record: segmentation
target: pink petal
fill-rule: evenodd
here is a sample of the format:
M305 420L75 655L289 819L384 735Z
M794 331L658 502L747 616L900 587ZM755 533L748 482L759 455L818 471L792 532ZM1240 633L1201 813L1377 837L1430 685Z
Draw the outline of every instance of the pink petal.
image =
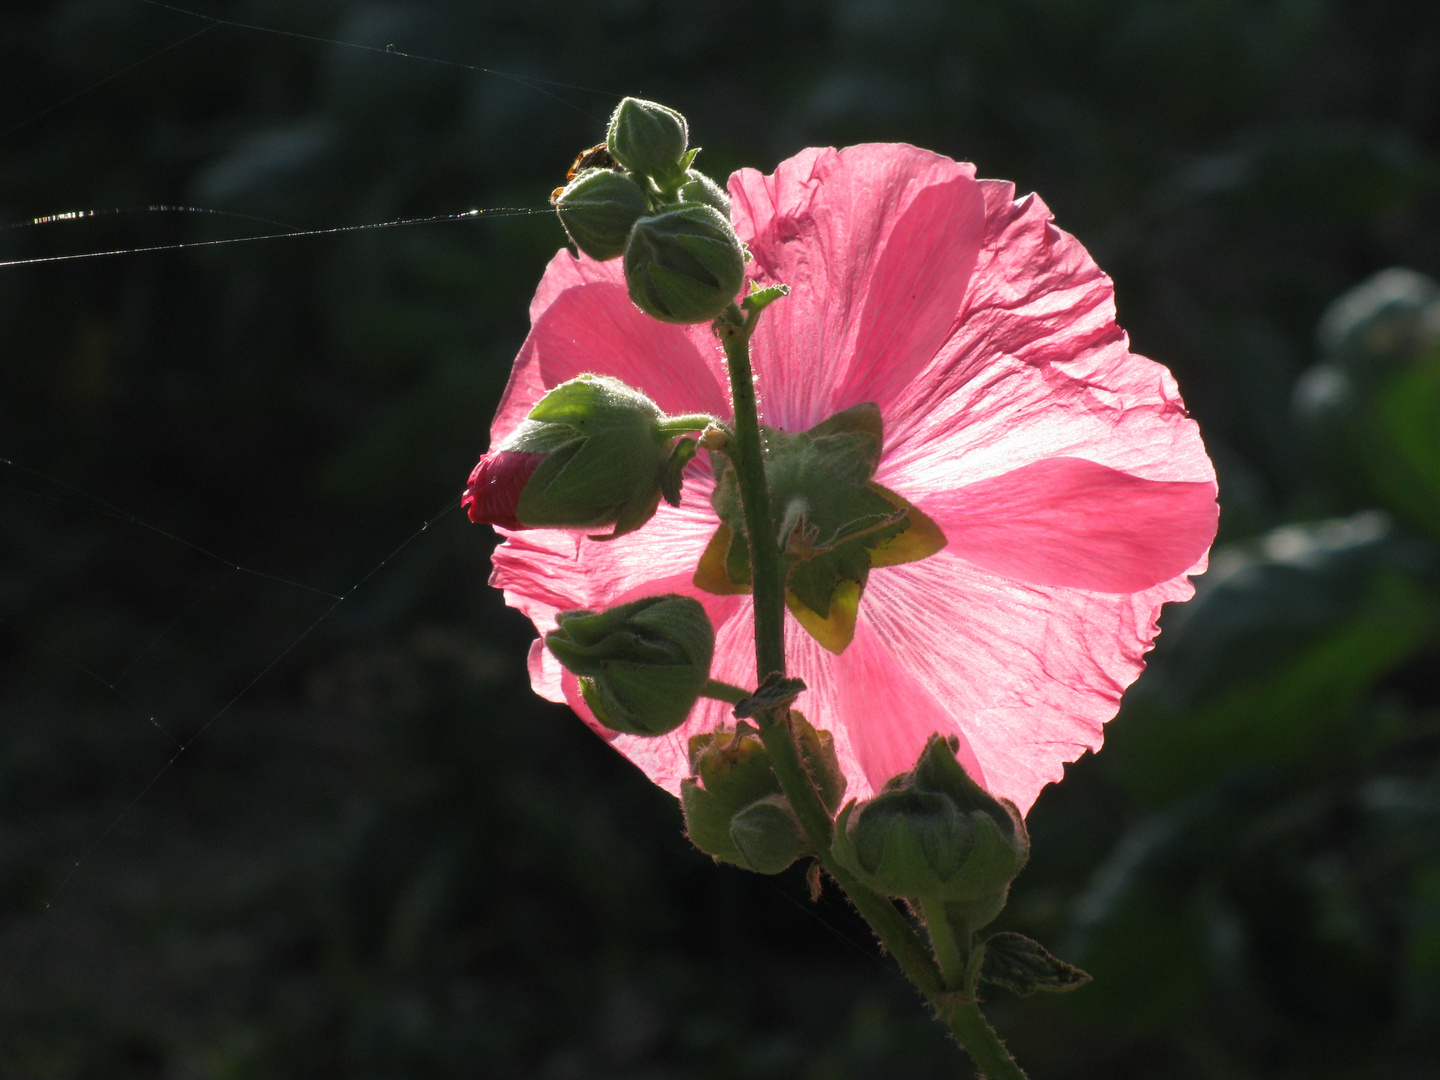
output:
M983 198L972 167L907 145L872 144L837 150L810 149L784 162L770 178L748 169L732 175L730 185L737 230L755 255L748 272L758 284L786 283L793 293L768 308L751 342L764 421L799 431L846 407L874 400L885 410L888 399L933 359L957 316L983 231Z
M728 417L728 395L720 389L724 381L723 366L712 338L708 355L700 351L688 329L660 322L641 313L629 300L617 259L601 264L562 252L549 264L540 292L549 298L544 305L532 304L532 330L523 345L491 427L492 446L500 443L528 413L546 390L581 373L608 374L647 394L668 414L705 412Z
M1061 457L1037 461L1001 475L920 499L919 506L945 530L950 552L979 567L1027 584L1064 586L1108 592L1138 592L1189 571L1205 553L1215 535L1218 517L1214 483L1147 480L1078 458Z
M574 286L598 282L624 285L622 260L610 260L602 263L574 253L567 248L561 248L547 265L530 305L529 312L532 326L561 293Z
M1184 576L1130 595L1019 584L972 565L947 549L928 560L873 572L861 608L855 643L838 658L822 649L787 615L787 648L792 670L810 687L797 704L815 726L833 732L851 797L869 798L890 776L909 768L932 731L962 736L962 762L992 793L1014 800L1024 813L1045 784L1061 778L1063 763L1100 746L1102 724L1114 715L1122 692L1138 675L1156 631L1154 621L1163 602L1186 599L1194 591ZM575 683L537 641L531 652L532 686L549 700L564 701L658 784L675 794L688 771L687 739L731 718L728 706L704 699L680 730L657 741L605 732L589 713ZM692 589L688 569L667 577L658 566L652 575L631 575L625 592L610 578L600 591L615 603L668 590L698 596L718 628L712 677L743 686L754 685L752 606L749 596L717 597ZM553 553L517 553L512 566L499 554L494 582L506 589L506 601L532 617L541 633L553 627L556 611L596 605L593 581ZM559 534L538 529L512 538L508 545ZM677 554L678 535L657 548ZM535 575L536 562L558 572Z
M656 320L632 305L624 285L595 283L574 287L560 294L534 325L531 336L543 382L548 388L586 372L613 376L648 395L665 412L674 414L700 412L728 413L728 403L717 379L723 373L711 369L682 328Z
M787 651L792 673L805 680L808 689L795 704L813 724L834 734L840 764L848 782L846 798L865 799L878 792L889 779L913 768L930 734L938 733L960 737L959 760L976 782L985 785L986 775L964 731L946 706L897 664L865 616L866 597L852 644L838 657L823 649L787 615Z
M1188 417L1171 376L1163 367L1129 351L1127 339L1115 322L1112 284L1075 239L1053 226L1048 208L1034 195L1013 203L1013 186L985 180L986 237L965 298L963 315L931 366L897 394L885 412L887 446L879 480L912 499L993 477L1050 457L1077 457L1152 480L1205 482L1215 478L1195 424Z
M970 564L947 549L927 560L872 572L860 614L899 669L945 708L978 759L989 792L1012 800L1026 813L1043 786L1063 777L1062 764L1101 746L1103 724L1114 716L1122 693L1144 669L1143 657L1157 633L1155 621L1163 602L1188 599L1194 589L1184 575L1137 593L1120 594L1017 583ZM843 687L844 694L864 697L885 690L873 681Z

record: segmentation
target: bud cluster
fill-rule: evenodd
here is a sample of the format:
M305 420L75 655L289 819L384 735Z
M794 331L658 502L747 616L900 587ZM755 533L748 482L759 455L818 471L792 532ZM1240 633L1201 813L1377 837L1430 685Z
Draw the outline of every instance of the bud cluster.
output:
M745 252L730 222L730 201L717 183L691 167L698 150L688 148L688 125L680 113L653 102L625 97L610 118L605 147L612 166L582 168L551 198L566 232L581 252L599 262L622 256L631 299L643 311L663 321L683 324L709 321L725 310L743 287Z
M724 728L691 738L689 748L692 777L682 781L681 798L689 840L717 860L769 874L779 873L807 851L802 828L771 767L771 760L755 728L742 721L733 729ZM790 710L789 720L799 752L826 808L833 813L843 797L846 781L840 770L831 733L815 730L798 711Z

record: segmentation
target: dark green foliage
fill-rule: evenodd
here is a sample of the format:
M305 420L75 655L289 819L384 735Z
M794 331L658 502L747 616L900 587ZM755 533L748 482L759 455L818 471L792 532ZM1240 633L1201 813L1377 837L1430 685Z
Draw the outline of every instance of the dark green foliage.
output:
M1170 612L1151 664L1097 757L1075 764L1029 815L1033 854L995 928L1040 940L1096 977L1075 993L986 1002L1008 1042L1037 1080L1432 1080L1440 1076L1440 583L1435 512L1435 360L1403 349L1358 367L1349 337L1315 333L1330 302L1389 266L1440 277L1440 7L1407 0L1078 0L480 3L236 3L211 9L232 20L374 47L370 52L259 32L207 24L151 4L57 0L0 15L0 225L71 210L191 205L238 214L124 213L0 231L0 260L170 244L514 206L537 213L0 269L0 459L0 497L0 1076L31 1078L802 1078L956 1077L964 1062L831 893L810 909L801 865L772 880L718 865L686 844L678 807L565 711L534 698L524 673L531 628L486 588L489 531L444 514L483 448L541 270L566 239L546 198L625 92L661 100L685 113L708 175L774 164L803 146L904 139L967 160L1042 197L1115 279L1120 317L1137 349L1170 365L1221 469L1222 547L1195 603ZM1317 415L1291 412L1297 378L1317 364L1344 371L1350 388ZM394 51L501 70L514 78L388 54Z

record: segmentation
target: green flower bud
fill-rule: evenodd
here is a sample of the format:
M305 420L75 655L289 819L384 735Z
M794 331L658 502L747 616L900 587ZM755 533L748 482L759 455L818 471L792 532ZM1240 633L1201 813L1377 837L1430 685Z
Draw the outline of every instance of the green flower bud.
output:
M714 858L763 873L779 873L806 850L802 830L773 773L768 754L755 728L743 721L734 728L692 737L690 744L691 777L681 782L681 798L690 841ZM830 732L817 731L797 712L791 711L791 722L799 750L828 809L832 812L843 796L845 782L838 765Z
M646 195L635 182L622 173L606 169L587 169L578 175L554 197L553 202L566 232L581 252L598 261L613 259L623 254L630 231L637 219L647 211Z
M990 922L1004 905L1009 885L1028 859L1029 842L1022 818L1012 803L993 798L969 778L954 756L958 744L935 735L930 738L914 770L891 780L880 794L865 803L847 805L838 817L833 855L870 887L892 896L946 902L946 910L974 930Z
M565 668L580 677L581 693L599 721L613 730L635 735L656 736L671 732L687 718L708 678L714 645L714 630L702 605L691 597L667 594L620 605L599 613L587 611L562 612L557 618L557 628L546 635L545 644Z
M717 210L728 221L731 215L731 204L728 194L710 177L696 170L691 169L686 172L686 180L679 189L679 198L682 203L707 205Z
M672 455L673 435L662 428L664 414L648 397L613 378L586 374L554 387L533 408L524 422L498 447L484 456L472 474L464 504L472 519L515 529L549 527L588 529L613 526L611 538L633 531L652 517L669 479L666 466Z
M806 846L800 824L784 795L771 795L756 801L733 816L729 825L729 835L741 857L743 865L759 873L774 874L782 872L802 854Z
M842 802L847 785L846 777L841 771L831 732L816 730L799 711L791 709L790 722L803 763L814 781L819 795L827 810L833 815Z
M689 839L699 848L718 860L748 867L748 863L730 835L730 822L741 810L763 798L780 793L780 786L772 771L768 754L752 726L743 722L734 730L720 729L713 733L695 736L690 739L690 760L693 776L681 782L681 800Z
M661 189L672 187L683 175L688 163L686 156L688 129L684 116L675 111L651 101L627 97L620 102L611 117L607 133L607 146L612 156L630 171L653 179Z
M718 316L733 302L744 282L744 253L730 222L711 206L689 204L637 220L624 252L624 267L631 300L644 311L662 321L682 324L706 322Z

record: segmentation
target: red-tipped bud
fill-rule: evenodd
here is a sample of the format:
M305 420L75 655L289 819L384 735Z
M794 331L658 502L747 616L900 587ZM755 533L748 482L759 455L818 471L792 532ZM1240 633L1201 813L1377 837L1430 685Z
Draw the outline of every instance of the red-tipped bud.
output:
M521 451L498 450L483 455L471 474L461 503L473 523L495 525L510 529L520 529L525 527L515 513L526 485L546 455Z
M695 452L696 440L676 436L703 429L713 418L699 413L668 417L647 396L611 377L585 373L551 388L498 446L482 457L472 473L462 502L472 521L517 530L535 528L593 529L610 526L609 540L640 528L653 516L662 497L677 507L680 502L681 472Z

